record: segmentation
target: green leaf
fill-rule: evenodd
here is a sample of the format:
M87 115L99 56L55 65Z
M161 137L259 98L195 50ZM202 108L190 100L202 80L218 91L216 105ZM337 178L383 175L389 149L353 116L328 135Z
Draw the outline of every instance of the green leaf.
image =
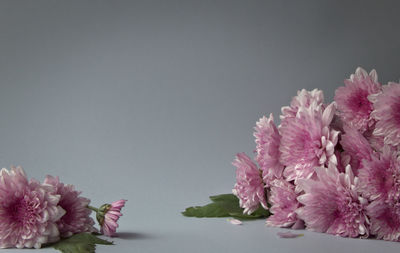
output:
M252 215L257 216L264 217L268 217L270 216L270 212L262 207L259 207L257 210L252 213Z
M268 217L270 214L269 212L261 207L251 214L252 215L243 214L244 209L240 207L239 200L235 195L231 194L221 194L223 195L210 196L210 198L213 203L203 206L188 207L182 214L188 217L196 217L200 218L205 217L231 217L243 220L256 219Z
M218 204L222 207L229 212L229 216L240 219L255 219L268 217L270 214L268 210L266 210L262 207L260 207L250 215L246 214L242 214L244 209L240 207L239 202L239 200L235 195L231 194L221 194L223 195L210 196L210 198L213 202Z
M230 216L228 211L219 205L215 203L210 203L210 204L203 206L197 206L186 208L187 209L183 212L182 213L183 215L189 217L196 217L200 218L205 217L228 217Z
M96 244L108 245L112 245L114 243L109 241L98 238L96 235L89 233L80 233L72 236L68 238L62 239L55 243L45 246L47 247L51 247L64 253L95 253Z
M210 196L209 198L214 202L235 202L239 203L239 200L235 195L231 194L222 194L220 195Z
M236 212L231 212L230 215L234 218L242 220L246 220L257 219L266 218L270 216L270 215L269 211L261 207L258 208L258 209L251 214L250 215L246 214L243 214L243 212L238 213Z

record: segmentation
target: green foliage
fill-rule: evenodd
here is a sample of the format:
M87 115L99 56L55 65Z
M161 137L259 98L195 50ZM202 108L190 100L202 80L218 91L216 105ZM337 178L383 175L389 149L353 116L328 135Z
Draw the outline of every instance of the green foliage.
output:
M62 239L55 243L47 245L47 247L51 247L64 253L95 253L96 244L108 245L112 245L113 243L109 241L98 238L96 235L89 233L80 233L72 236L68 238Z
M269 212L261 207L251 214L252 215L243 214L243 209L239 205L239 199L235 195L231 194L221 194L223 195L210 196L212 203L208 204L204 206L196 206L187 208L182 214L188 217L196 217L200 218L207 217L209 218L214 217L231 217L243 220L255 219L268 217L270 214Z

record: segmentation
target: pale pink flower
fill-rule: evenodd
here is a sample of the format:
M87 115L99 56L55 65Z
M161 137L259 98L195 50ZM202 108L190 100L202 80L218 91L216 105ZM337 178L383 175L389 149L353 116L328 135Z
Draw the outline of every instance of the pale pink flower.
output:
M370 99L373 103L373 107L374 109L371 115L377 122L373 133L378 136L384 137L384 142L389 145L398 146L400 143L400 84L391 82L387 85L383 86L383 92L379 94L370 97Z
M236 158L232 164L237 168L236 173L236 183L232 192L235 195L239 198L240 207L244 208L244 213L250 214L259 208L260 204L266 209L268 209L266 199L264 185L262 177L262 173L246 154L242 153L236 154Z
M58 177L54 178L54 177L48 175L44 180L44 184L46 184L54 186L57 194L61 196L60 198L59 205L67 212L57 223L58 228L62 237L68 237L74 234L84 232L95 232L96 230L93 226L94 222L90 215L92 211L86 207L90 204L90 200L86 198L80 196L81 192L75 190L74 186L69 184L64 184L60 182Z
M374 200L380 198L385 198L389 192L394 191L398 191L400 195L400 162L397 158L397 153L395 149L389 146L385 146L382 153L371 156L371 159L366 159L362 161L362 165L359 170L359 178L360 180L359 189L363 194L365 196L371 200Z
M40 248L42 244L54 242L59 239L59 232L56 223L65 212L58 204L60 196L55 193L54 187L47 185L41 185L38 181L31 179L29 182L24 172L20 167L12 167L10 171L2 168L0 175L0 248L7 248L13 247L22 248Z
M309 91L303 89L297 92L297 96L293 97L291 102L289 106L282 107L281 112L282 110L282 114L280 117L281 121L285 119L286 118L291 118L296 117L299 108L308 108L312 105L321 106L323 107L324 98L323 91L316 89Z
M361 161L366 160L370 160L373 154L373 151L370 144L364 136L358 131L354 128L349 127L345 126L344 129L345 133L342 134L340 143L343 149L345 154L349 155L350 159L350 164L354 174L358 176L358 172L360 165Z
M286 118L282 123L280 130L282 138L280 147L281 157L281 163L285 166L284 175L288 181L312 177L315 167L327 165L330 163L337 164L337 162L334 150L338 140L339 132L330 128L329 126L335 113L335 106L333 102L323 110L321 106L312 106L309 108L301 108L295 118Z
M110 204L106 204L99 208L99 211L96 216L101 227L101 233L105 235L110 237L114 236L119 225L117 223L120 217L122 216L121 209L125 206L126 200L119 200Z
M349 165L344 173L339 173L334 166L327 168L316 168L317 179L303 179L298 181L305 193L298 197L298 201L305 206L296 210L299 217L304 220L307 228L313 231L326 233L348 237L368 236L368 220L366 214L366 206L368 201L360 196L356 190L358 179L353 174Z
M296 212L295 212L300 205L297 199L298 196L295 191L295 186L291 183L285 180L278 179L273 181L270 190L270 195L268 200L271 205L270 212L271 210L272 215L267 218L266 223L268 226L279 227L290 227L295 224L300 222Z
M270 118L262 117L256 124L254 135L256 139L255 140L257 145L256 150L256 160L258 163L262 172L264 183L268 186L274 179L282 177L283 167L279 160L280 156L279 146L281 137L278 130L273 121L273 116L271 113L269 117Z
M334 99L338 107L339 114L348 125L362 132L366 131L374 122L370 115L373 109L372 103L368 99L369 95L380 93L381 86L378 82L377 72L373 69L369 74L363 69L359 67L354 74L350 75L350 79L344 81L346 86L340 87L336 90Z

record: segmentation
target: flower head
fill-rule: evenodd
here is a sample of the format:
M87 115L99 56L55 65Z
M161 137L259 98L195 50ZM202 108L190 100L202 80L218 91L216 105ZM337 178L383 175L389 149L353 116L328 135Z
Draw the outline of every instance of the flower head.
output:
M363 132L367 130L374 122L370 115L373 109L372 104L368 99L369 94L370 95L376 94L380 92L381 86L378 82L377 72L373 69L369 74L363 69L359 67L354 74L350 75L350 79L344 81L346 86L340 87L336 90L334 99L338 107L339 114L347 124Z
M400 241L400 211L399 192L391 192L387 197L378 199L373 201L368 205L367 209L367 213L370 218L371 222L371 234L376 235L377 239L382 239L392 241Z
M371 159L366 159L362 161L362 165L359 170L359 178L360 180L359 189L363 194L365 196L371 200L374 200L380 198L386 198L390 192L400 192L400 162L397 158L397 153L395 149L389 146L385 146L381 154L372 156Z
M370 99L373 103L373 107L374 109L371 115L377 122L373 133L378 136L384 137L384 143L391 145L396 146L400 145L400 83L390 83L387 85L383 86L383 92L379 94L370 97Z
M3 248L15 247L20 248L40 248L42 244L53 242L59 240L59 232L56 223L66 212L58 205L60 196L56 194L53 186L44 184L44 186L35 180L28 180L22 168L18 167L14 167L9 171L3 168L0 173L0 247Z
M295 118L285 118L281 126L280 130L282 138L280 147L281 157L281 163L285 166L284 175L288 181L312 177L315 167L327 165L330 163L337 164L336 157L334 153L334 149L337 143L339 132L330 128L329 126L332 120L335 110L334 104L332 103L324 109L321 106L313 105L308 108L300 108Z
M62 237L68 237L76 233L87 232L95 232L94 223L93 219L90 216L91 210L86 207L90 204L90 200L86 198L80 196L81 192L76 191L73 185L65 184L61 183L58 177L47 176L45 179L44 184L46 184L54 186L58 195L60 195L59 205L67 212L57 223L60 233Z
M298 181L305 193L298 197L298 201L305 206L296 210L299 217L304 220L308 229L319 232L324 232L345 237L357 237L360 235L368 236L368 220L366 214L366 206L368 202L357 193L356 188L358 180L353 174L349 165L344 173L339 173L335 167L325 168L316 168L317 180L309 179L304 179Z
M293 98L289 106L282 107L281 112L282 110L282 114L280 117L282 121L286 118L291 118L296 117L297 114L300 108L308 108L312 105L323 106L324 98L323 92L321 90L315 89L311 91L308 91L304 89L301 90L297 92L297 96L293 97Z
M379 158L375 157L370 161L365 161L362 168L360 170L360 181L361 185L360 189L371 201L367 208L367 213L371 220L371 233L375 235L379 239L394 241L400 241L400 161L398 157L397 150L391 146L385 145L383 151Z
M257 122L255 129L254 135L256 139L255 141L257 145L256 152L257 152L256 159L262 171L263 180L267 186L275 179L282 177L283 167L279 160L280 156L279 146L281 137L278 130L273 121L272 113L269 118L263 117Z
M238 153L233 164L237 169L236 172L236 183L232 191L239 199L240 206L244 209L244 213L250 214L259 208L260 204L266 209L268 208L267 205L263 181L262 177L261 172L257 167L246 154L242 153Z
M98 210L96 217L101 227L101 233L105 235L110 237L114 235L118 226L119 226L117 222L122 215L121 210L125 205L126 200L119 200L109 204L105 204L101 206Z
M291 183L281 179L273 180L270 190L270 195L268 200L271 205L270 212L271 210L272 215L267 218L266 223L268 226L281 227L289 227L300 221L295 211L300 205L297 199L298 196L295 191L295 186Z

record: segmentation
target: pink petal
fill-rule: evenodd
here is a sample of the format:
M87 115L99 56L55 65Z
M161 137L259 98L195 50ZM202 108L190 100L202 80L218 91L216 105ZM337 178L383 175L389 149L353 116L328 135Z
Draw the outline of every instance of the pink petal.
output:
M241 221L237 219L228 219L229 222L234 225L242 225L242 221Z

